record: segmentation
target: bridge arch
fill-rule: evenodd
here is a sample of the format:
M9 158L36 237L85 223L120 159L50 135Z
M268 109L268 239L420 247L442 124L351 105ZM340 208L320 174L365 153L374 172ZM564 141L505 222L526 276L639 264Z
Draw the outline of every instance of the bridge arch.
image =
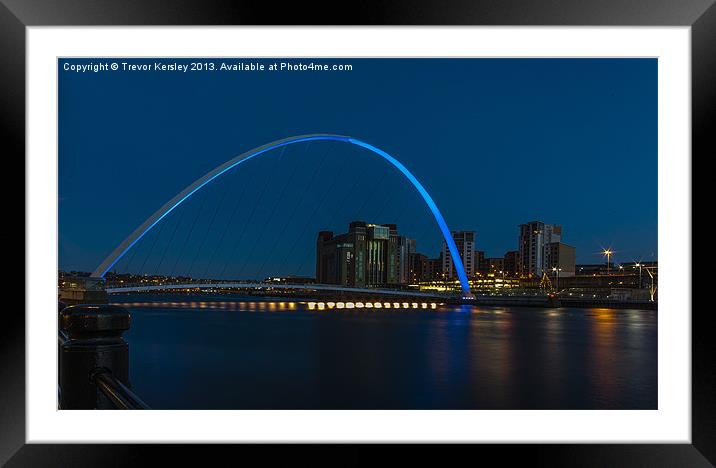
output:
M92 277L104 277L109 270L151 229L183 202L207 184L241 163L274 149L302 142L315 141L337 141L359 146L383 158L400 171L411 183L421 196L433 215L448 246L464 294L469 294L470 289L466 273L459 252L449 229L441 213L429 193L411 172L399 161L384 151L363 141L347 136L328 134L311 134L291 137L274 141L248 151L233 158L209 172L184 189L160 208L117 246L92 273Z

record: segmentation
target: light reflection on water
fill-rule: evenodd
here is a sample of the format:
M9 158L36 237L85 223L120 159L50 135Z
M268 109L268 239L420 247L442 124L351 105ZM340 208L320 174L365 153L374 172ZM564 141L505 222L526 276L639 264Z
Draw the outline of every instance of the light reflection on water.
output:
M152 302L116 302L111 304L119 305L129 308L153 308L164 309L168 308L181 309L212 309L246 311L264 311L327 310L358 309L404 309L427 310L437 310L444 303L429 302L391 303L387 302L333 301L322 302L318 301L207 301L174 302L150 301ZM472 306L462 306L468 309Z
M657 312L632 310L498 307L437 305L435 309L409 306L405 308L370 307L337 309L337 305L309 308L309 301L255 300L244 298L160 295L124 297L118 302L132 312L132 327L125 335L130 345L131 377L135 390L155 408L318 409L433 409L521 409L656 408L656 367Z
M301 310L301 303L284 301L280 302L262 301L189 301L187 302L117 302L112 304L132 309L165 309L169 308L174 309L224 310L245 311L280 311Z

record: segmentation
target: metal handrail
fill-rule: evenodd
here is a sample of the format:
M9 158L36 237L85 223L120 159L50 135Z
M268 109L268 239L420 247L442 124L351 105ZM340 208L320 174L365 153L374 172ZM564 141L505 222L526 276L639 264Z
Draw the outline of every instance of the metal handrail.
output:
M113 376L107 369L99 369L93 373L92 378L100 391L119 409L150 409L150 407L139 398L136 394L120 381Z
M62 330L59 330L58 333L58 341L59 345L63 345L64 344L69 340L69 335L68 337L67 333Z

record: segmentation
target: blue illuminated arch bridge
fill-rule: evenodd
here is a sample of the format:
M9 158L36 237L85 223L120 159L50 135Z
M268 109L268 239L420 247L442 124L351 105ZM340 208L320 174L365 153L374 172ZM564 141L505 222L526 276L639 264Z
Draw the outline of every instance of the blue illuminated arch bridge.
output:
M166 203L128 236L96 269L92 274L93 277L104 277L109 270L148 232L177 207L203 187L238 165L253 158L257 157L274 149L302 142L317 141L336 141L359 146L385 159L402 173L419 193L431 211L448 246L461 286L464 295L469 295L470 288L464 267L456 245L449 229L442 215L434 201L427 191L411 172L399 161L384 151L363 141L346 136L327 134L311 134L291 137L274 141L248 151L222 164L191 184Z

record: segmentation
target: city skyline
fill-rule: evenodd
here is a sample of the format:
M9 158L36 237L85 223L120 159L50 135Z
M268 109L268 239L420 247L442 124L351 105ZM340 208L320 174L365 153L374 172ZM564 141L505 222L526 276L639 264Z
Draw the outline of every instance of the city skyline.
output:
M563 226L544 223L538 220L519 225L520 241L515 249L506 251L500 256L489 255L475 243L476 233L472 231L451 231L452 237L456 241L462 262L470 279L489 273L503 273L515 278L539 277L544 273L554 276L558 271L560 277L570 277L581 274L587 266L589 275L596 271L593 267L600 265L608 269L610 265L614 272L643 264L656 265L658 260L649 261L637 260L629 262L617 262L612 259L613 252L601 251L603 262L577 263L574 248L561 240ZM356 232L366 237L393 241L391 253L396 255L395 269L388 274L386 270L377 274L387 275L382 282L389 284L408 284L412 282L439 278L458 281L445 240L438 255L432 258L424 252L409 235L399 231L396 223L382 223L360 220L354 220L349 223L347 233L337 234L333 231L318 231L317 235L315 275L290 274L286 275L267 273L265 280L274 277L314 279L318 282L335 283L346 282L338 279L339 273L334 271L327 276L320 271L327 269L325 265L321 266L322 245L337 244L339 252L344 247L353 248ZM415 276L412 256L421 258L425 262L432 262L431 273L424 277ZM130 271L119 272L111 270L107 273L138 275ZM360 286L371 286L371 281L365 279ZM85 274L89 271L59 269L66 272L74 271ZM375 237L375 230L385 230L384 234ZM237 280L258 279L262 278L228 278ZM542 240L544 230L551 236ZM176 277L192 278L179 273ZM564 248L566 248L566 258L562 258ZM168 275L152 274L159 277ZM527 244L535 246L530 249ZM541 254L547 258L540 259ZM323 281L329 277L334 279Z
M648 59L542 60L357 60L350 75L142 75L60 74L60 269L91 271L108 252L142 220L186 184L230 156L275 137L324 130L361 136L397 155L432 193L451 230L477 232L477 248L494 258L516 248L518 224L537 219L568 226L567 243L577 247L577 263L601 263L603 248L614 249L613 261L656 260L656 61ZM347 219L374 216L388 200L409 219L404 226L416 230L431 223L415 194L396 184L391 190L374 186L389 168L373 165L362 188L367 193L383 189L382 195L366 201L366 212L339 212L339 218L317 221L321 229L338 229ZM276 177L310 178L291 165L300 159L298 150L285 155L287 164L263 163L262 171L274 169ZM419 250L432 257L440 251L441 239L434 229L418 239ZM306 193L306 205L290 215L296 220L310 219L312 200L320 200L320 194ZM256 236L255 250L271 253L274 240ZM242 180L247 190L259 192L263 180ZM257 223L281 231L280 212L276 219ZM98 102L96 115L86 114L87 102ZM359 174L364 161L357 160L347 174ZM264 260L248 261L247 269L260 269ZM314 241L303 238L297 250L306 250ZM265 196L266 207L283 204ZM139 103L149 103L141 114L134 111ZM339 149L339 157L354 157ZM87 224L88 209L94 222ZM430 85L430 94L419 91ZM212 98L223 92L221 101Z

